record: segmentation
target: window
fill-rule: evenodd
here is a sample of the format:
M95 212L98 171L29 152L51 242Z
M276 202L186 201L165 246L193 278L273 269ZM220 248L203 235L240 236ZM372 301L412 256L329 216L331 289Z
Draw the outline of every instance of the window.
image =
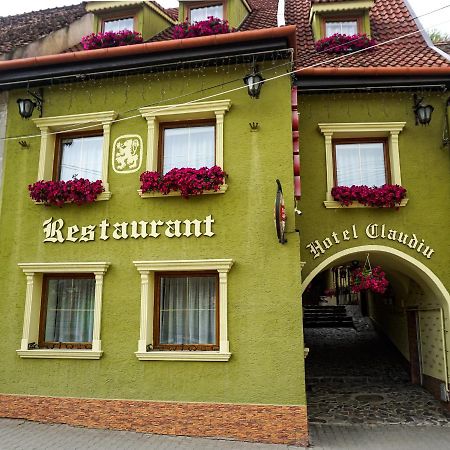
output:
M141 304L140 337L136 354L138 360L162 360L219 361L228 361L230 357L227 328L227 293L228 273L234 263L231 259L211 260L151 261L135 261L134 263L141 276Z
M197 168L216 165L225 170L223 153L224 147L224 116L231 106L231 100L218 100L220 101L199 102L187 105L168 105L163 108L159 107L146 107L138 109L147 122L148 131L147 142L147 155L146 170L151 172L158 171L165 173L174 168L192 167ZM138 191L142 198L163 196L159 193L143 193ZM224 193L227 189L227 185L223 185L218 193ZM179 192L168 194L179 195Z
M102 158L103 134L97 133L92 135L88 134L84 135L75 135L70 137L66 134L57 135L56 144L56 153L54 161L54 180L60 180L67 181L73 178L85 178L94 181L102 178Z
M21 347L17 352L21 358L50 358L99 359L102 355L100 335L101 323L101 313L103 278L109 266L107 262L83 263L69 262L71 263L23 263L19 264L27 278L27 283L23 331Z
M356 35L359 31L358 20L356 19L343 20L339 20L325 19L325 37L329 37L336 33L348 35Z
M109 153L111 123L118 115L113 111L40 118L33 119L34 123L41 129L41 142L37 180L69 180L74 176L86 178L92 181L102 180L105 190L96 200L108 200L111 196L108 179ZM73 133L69 130L82 127L88 127L87 131Z
M399 135L406 124L405 122L375 122L373 123L322 123L318 125L325 139L326 183L327 187L324 205L328 208L341 208L340 204L333 199L331 191L334 186L343 185L357 185L380 186L386 183L401 185L400 157L399 152ZM404 199L399 206L405 206L409 200ZM365 206L355 203L349 207L363 207Z
M127 30L134 31L134 17L129 17L125 18L119 18L104 20L103 23L103 32L118 32L123 30Z
M174 168L190 167L198 169L202 167L211 167L215 165L215 122L207 121L194 122L181 127L179 124L164 124L160 127L161 159L160 170L164 174Z
M219 350L218 339L218 273L208 272L204 273L159 273L155 274L156 281L155 286L155 306L154 341L153 348L163 350Z
M353 139L349 140L342 139L333 141L335 181L335 186L349 186L356 185L381 186L390 182L388 155L388 145L387 140Z
M51 275L45 274L43 278L43 290L41 304L41 314L39 344L39 348L92 348L92 339L95 291L95 279L93 274L83 274L79 275L59 274Z
M205 20L210 16L221 19L224 19L224 8L223 4L214 4L201 7L189 7L189 14L190 22L192 23Z

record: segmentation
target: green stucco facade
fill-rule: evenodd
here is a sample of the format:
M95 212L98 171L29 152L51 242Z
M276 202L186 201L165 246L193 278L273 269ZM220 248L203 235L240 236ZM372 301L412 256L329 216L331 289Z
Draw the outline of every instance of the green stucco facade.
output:
M266 85L260 100L252 100L244 89L217 96L211 100L230 99L232 108L224 116L224 168L228 174L228 191L222 195L204 195L186 200L180 197L139 198L139 174L145 170L147 122L135 109L146 105L180 103L241 86L247 67L224 67L217 69L201 69L111 78L68 85L62 84L44 88L45 106L44 117L114 110L119 113L119 121L111 125L111 145L118 136L132 133L140 135L144 142L144 162L139 172L119 175L109 168L110 200L82 206L69 205L59 208L34 204L28 196L27 185L37 180L40 141L39 130L31 120L21 120L16 112L16 100L24 91L10 91L7 136L26 136L31 148L23 150L15 139L7 141L3 201L0 218L0 263L4 268L0 274L0 325L2 329L0 385L2 393L73 397L298 405L305 405L304 368L300 282L299 237L292 217L293 203L290 79L284 76ZM230 258L235 262L228 276L228 334L232 356L228 362L140 361L136 358L140 316L140 276L132 262L138 260L188 260ZM104 279L101 333L103 355L100 360L22 359L16 354L22 335L27 278L16 264L30 262L64 262L69 261L106 261L111 263ZM214 237L136 239L84 242L44 243L42 223L50 217L63 219L67 225L87 226L108 219L110 223L137 220L167 220L204 219L208 214L214 218ZM288 243L283 245L278 244L273 219L273 207L276 190L275 178L282 181L288 212ZM251 132L248 122L259 122L259 131ZM219 86L207 91L207 86Z
M380 264L385 270L394 290L394 297L390 305L380 297L373 296L369 314L381 330L390 338L405 357L409 360L406 309L419 309L422 353L429 356L423 359L423 373L441 380L445 379L442 333L443 328L439 320L440 309L444 314L444 329L449 329L449 303L448 290L450 285L448 241L449 210L446 204L450 194L448 179L450 160L448 149L442 146L443 126L447 111L445 105L447 98L445 94L433 92L424 93L427 102L435 107L430 126L416 126L411 93L384 92L380 93L334 93L326 95L299 95L302 183L302 200L297 204L303 215L297 217L296 227L300 230L302 260L305 264L302 270L302 279L308 281L318 268L322 270L357 259L363 263L368 252L373 263ZM407 122L399 135L399 150L402 185L407 189L408 205L398 208L325 208L324 203L327 189L326 174L325 138L317 124L338 123L362 124L375 122ZM419 242L435 251L428 257L399 242L400 233L409 235L407 243L415 233ZM324 247L323 240L329 238L333 245L315 258L308 245L317 240ZM385 224L385 238L370 236L365 232L369 224L378 224L378 232ZM349 230L349 240L343 240L343 230ZM395 240L389 238L389 230L396 230ZM446 334L446 349L450 348L450 340ZM370 253L364 246L377 246ZM331 236L334 231L339 243ZM354 238L353 225L358 237Z

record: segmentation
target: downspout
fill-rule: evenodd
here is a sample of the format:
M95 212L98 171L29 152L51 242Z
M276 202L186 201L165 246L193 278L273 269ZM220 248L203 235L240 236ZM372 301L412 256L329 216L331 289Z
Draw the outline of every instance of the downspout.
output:
M294 192L295 200L299 200L301 197L301 190L300 167L299 140L299 126L298 105L297 86L293 86L291 89L291 99L292 121L292 131L293 153L293 160L294 182Z
M277 26L279 27L284 26L286 25L285 20L285 0L278 0L277 17Z

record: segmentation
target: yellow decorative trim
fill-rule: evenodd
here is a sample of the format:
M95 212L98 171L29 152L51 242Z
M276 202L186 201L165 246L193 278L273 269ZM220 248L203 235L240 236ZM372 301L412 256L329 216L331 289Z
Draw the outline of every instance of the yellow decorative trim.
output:
M310 21L315 14L319 14L331 12L336 12L356 10L367 10L371 9L374 5L374 0L361 0L357 1L343 1L331 3L316 3L311 6L310 15Z
M366 206L357 202L352 203L351 205L345 206L341 205L339 202L335 201L323 201L325 208L330 209L345 209L352 208L350 209L357 208L368 208L377 209L375 208L370 206ZM409 200L410 199L404 198L398 206L399 207L404 207L408 204Z
M391 183L401 185L401 176L399 152L399 134L404 128L407 122L375 122L371 123L319 123L318 126L324 136L325 142L326 170L326 180L327 184L326 199L324 203L325 207L330 208L337 207L331 193L334 183L333 151L332 146L333 138L370 137L388 137L389 141L389 152L391 176ZM353 208L365 206L354 204ZM406 204L400 206L405 206Z
M156 171L158 168L158 149L159 123L162 121L183 121L199 119L216 118L216 153L215 155L216 165L224 169L223 164L223 140L224 116L231 106L231 100L217 100L219 101L198 102L190 104L170 105L155 107L145 107L139 109L140 113L147 121L148 130L146 171Z
M141 189L137 191L141 198L151 198L174 197L180 197L181 195L179 191L172 191L168 194L163 194L159 192L147 192L143 193ZM224 194L227 190L229 185L225 184L219 187L221 188L217 191L211 190L204 191L200 196L202 195L219 194Z
M55 150L55 131L60 133L85 126L89 126L88 130L103 130L102 167L102 180L105 191L97 200L108 200L111 196L108 179L110 136L111 123L117 116L116 111L104 111L99 112L50 117L46 117L33 119L33 121L41 131L41 139L38 174L37 180L48 180L52 179L53 173L53 165Z
M171 361L198 361L209 362L207 361L225 362L229 360L231 356L231 353L226 353L203 351L151 351L149 352L134 352L137 358L142 361L160 360Z
M99 359L102 355L100 335L101 327L101 318L103 287L103 278L110 264L109 262L40 262L36 263L19 263L18 265L26 275L27 283L22 336L20 349L16 351L21 358L61 358L65 359L69 358L80 359ZM38 342L40 310L42 290L42 281L44 273L93 273L95 276L95 290L92 346L92 350L64 349L44 349L28 350L28 344L34 342Z
M230 358L227 323L227 290L228 274L234 262L232 259L211 259L207 260L178 260L134 261L133 263L141 275L141 302L140 333L136 355L139 360L179 360L202 361L226 361ZM179 351L173 352L147 351L147 347L153 344L154 280L154 272L159 271L195 271L197 270L216 270L219 274L219 333L220 339L218 352L201 352Z
M99 351L85 350L75 350L47 349L36 349L34 350L17 350L16 353L22 358L54 359L100 359L103 352Z

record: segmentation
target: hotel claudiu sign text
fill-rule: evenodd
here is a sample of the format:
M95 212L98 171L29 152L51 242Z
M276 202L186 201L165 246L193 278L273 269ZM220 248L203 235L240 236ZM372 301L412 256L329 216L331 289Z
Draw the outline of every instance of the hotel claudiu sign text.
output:
M212 229L215 220L209 214L205 219L201 220L196 219L192 220L171 220L163 221L159 220L122 222L110 223L107 219L103 219L99 224L82 226L75 225L65 226L63 218L57 219L49 218L43 222L44 243L83 242L93 241L98 240L105 241L111 238L117 240L127 239L130 238L134 239L157 238L161 235L171 238L177 238L193 236L197 238L202 236L211 237L215 235Z
M413 233L409 234L395 229L390 229L384 224L370 223L365 229L365 235L370 239L376 240L381 239L395 241L409 248L430 259L435 252L425 241ZM325 254L327 250L334 246L338 245L342 242L354 240L359 238L359 232L355 224L351 228L343 230L340 233L332 232L331 235L322 240L315 240L306 246L315 259Z

